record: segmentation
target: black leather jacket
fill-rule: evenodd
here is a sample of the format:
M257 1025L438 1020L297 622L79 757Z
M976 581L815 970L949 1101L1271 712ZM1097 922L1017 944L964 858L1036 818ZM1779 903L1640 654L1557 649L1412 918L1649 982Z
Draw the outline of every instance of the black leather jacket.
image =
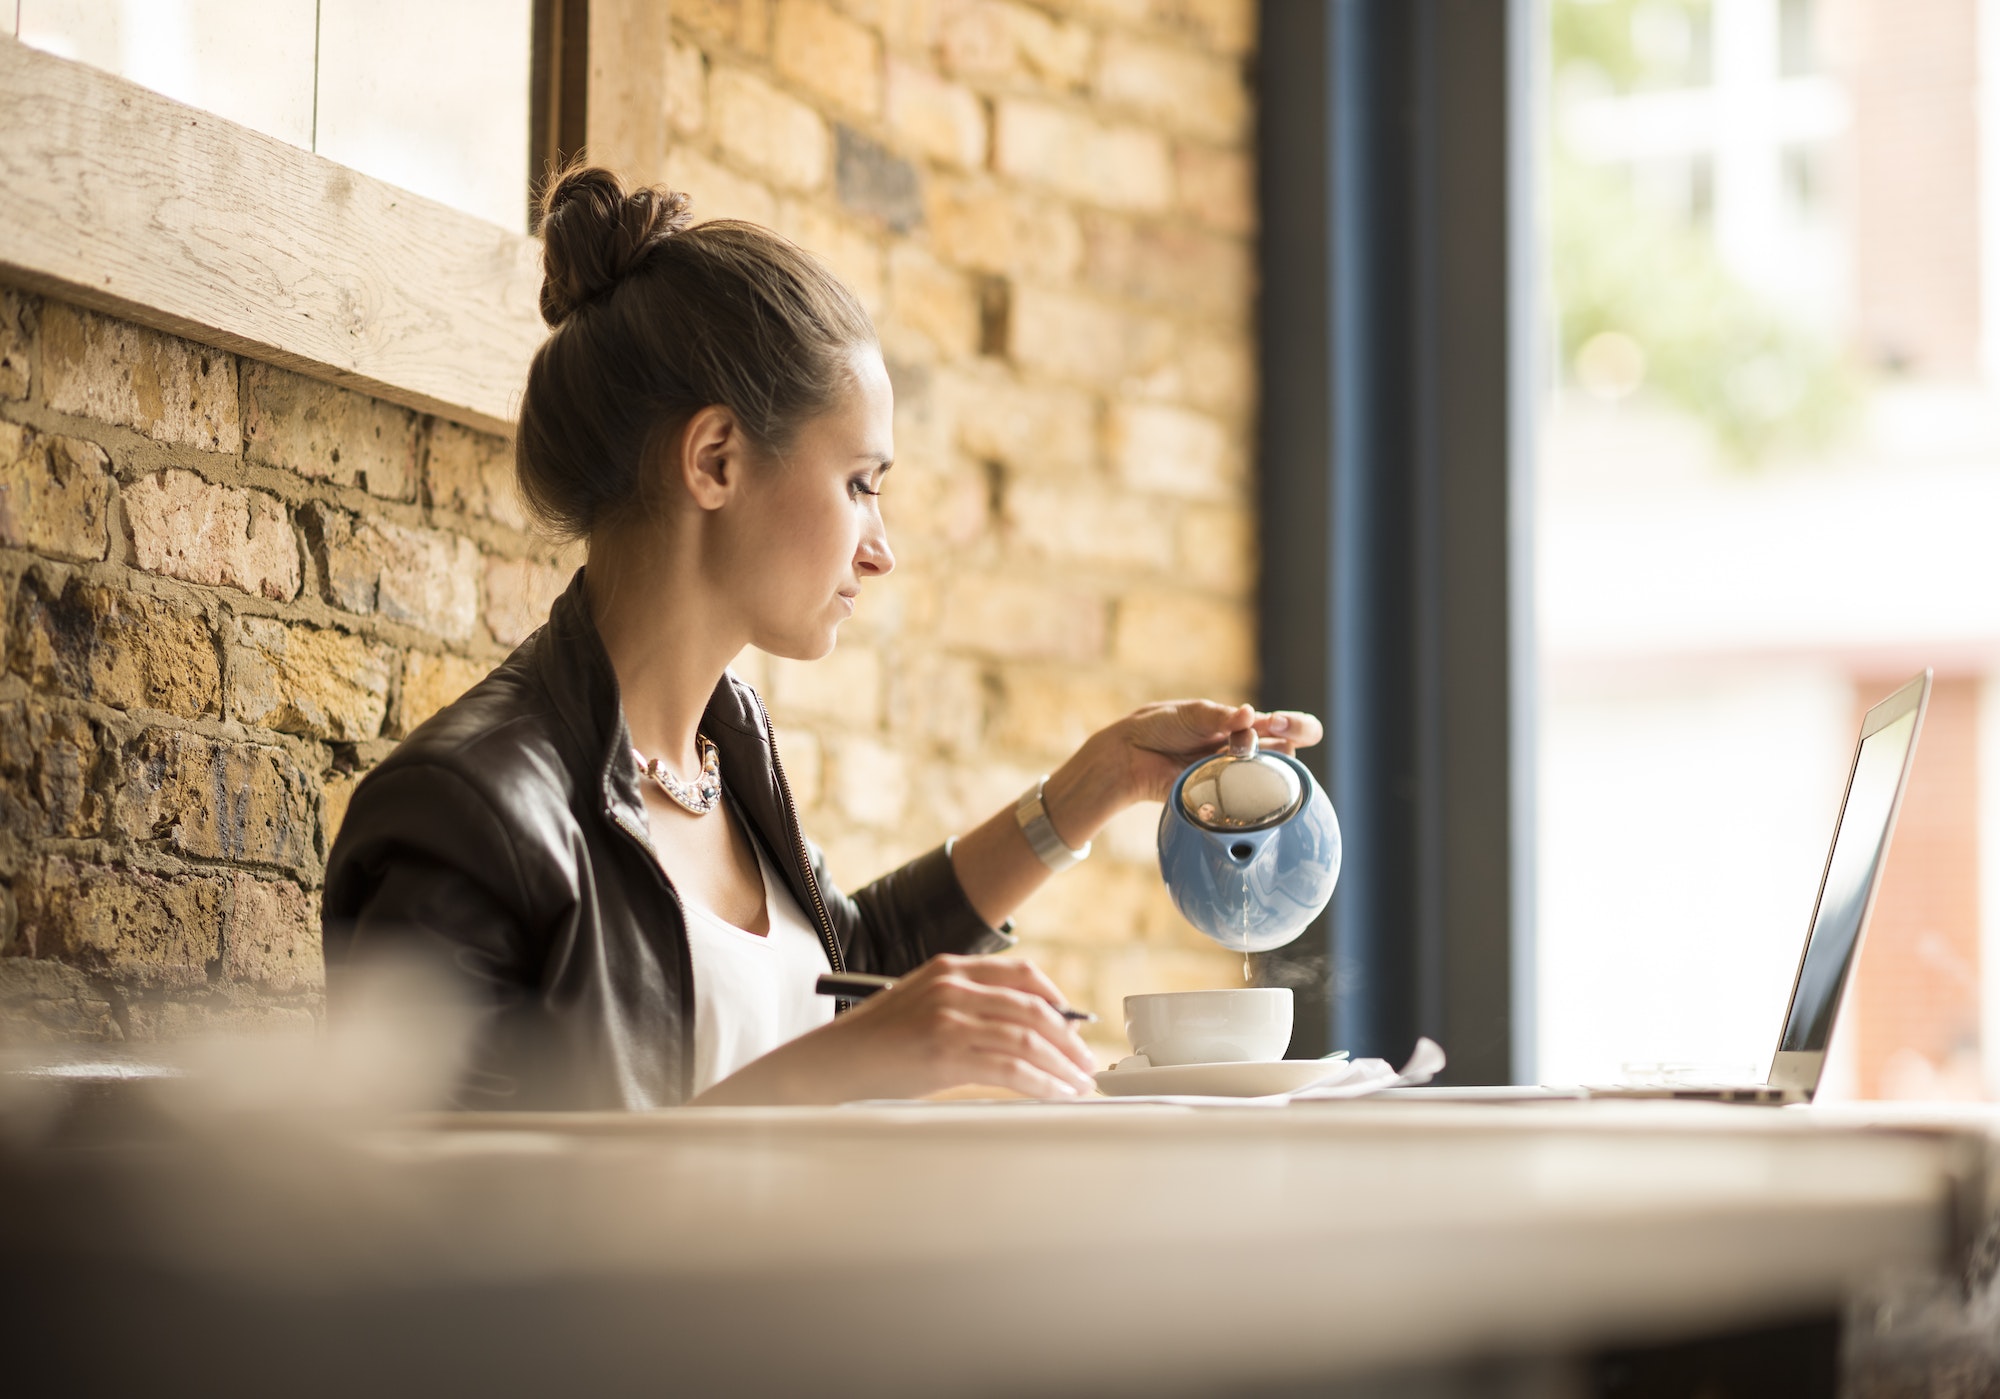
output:
M332 1016L341 1015L346 970L374 950L414 950L443 964L481 1015L471 1071L462 1079L461 1107L654 1109L689 1097L693 1009L690 960L679 899L654 854L614 672L590 616L580 569L542 627L472 690L423 724L358 785L329 860L322 919ZM819 852L804 838L760 698L734 675L725 675L707 706L701 730L717 745L727 797L817 926L833 967L900 975L940 952L991 952L1012 941L986 924L969 904L941 847L845 897L829 882Z

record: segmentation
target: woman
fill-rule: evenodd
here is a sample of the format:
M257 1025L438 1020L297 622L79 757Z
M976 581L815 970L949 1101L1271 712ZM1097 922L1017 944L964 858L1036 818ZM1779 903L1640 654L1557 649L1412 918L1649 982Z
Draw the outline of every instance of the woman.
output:
M891 390L870 321L855 299L810 256L762 228L731 221L690 227L684 195L624 188L603 169L571 168L545 194L543 316L553 329L530 367L516 442L519 485L538 518L560 535L587 540L587 559L543 627L479 685L420 727L358 787L329 860L324 935L336 1015L348 966L376 949L429 950L463 986L483 1016L464 1105L650 1108L674 1103L780 1103L914 1095L972 1082L1054 1097L1090 1092L1091 1055L1062 1015L1060 993L1032 964L976 956L1008 945L1007 915L1128 803L1160 799L1181 767L1248 725L1279 749L1317 740L1316 720L1200 701L1149 706L1099 732L1019 804L848 897L834 889L799 824L761 700L725 667L745 645L807 661L829 653L864 584L894 567L877 502L893 456ZM812 984L829 967L899 975L900 983L839 1017Z

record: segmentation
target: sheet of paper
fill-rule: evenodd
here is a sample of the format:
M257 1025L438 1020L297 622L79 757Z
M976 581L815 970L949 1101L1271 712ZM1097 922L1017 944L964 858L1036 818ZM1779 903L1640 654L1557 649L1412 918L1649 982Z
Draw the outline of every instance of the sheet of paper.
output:
M1421 1085L1430 1081L1447 1064L1443 1049L1427 1037L1421 1037L1401 1070L1381 1058L1329 1062L1326 1075L1291 1093L1252 1097L1195 1095L1129 1095L1060 1099L954 1099L950 1100L900 1099L867 1100L844 1105L850 1107L992 1107L1001 1105L1083 1107L1097 1108L1149 1105L1155 1106L1279 1108L1298 1102L1331 1101L1364 1097L1391 1088Z

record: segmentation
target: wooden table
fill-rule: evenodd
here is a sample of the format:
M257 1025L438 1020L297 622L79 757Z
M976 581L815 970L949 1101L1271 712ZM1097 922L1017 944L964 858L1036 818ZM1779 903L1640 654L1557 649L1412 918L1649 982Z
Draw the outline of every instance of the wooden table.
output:
M1853 1292L1898 1270L1950 1270L1988 1210L1986 1121L1880 1123L1818 1112L1656 1102L1495 1105L1353 1102L1211 1111L1132 1105L966 1105L451 1118L314 1133L293 1123L183 1136L175 1145L18 1156L0 1189L42 1200L64 1230L91 1216L118 1222L81 1255L54 1225L13 1239L16 1258L82 1257L92 1315L138 1313L155 1368L217 1361L178 1342L176 1315L225 1314L252 1377L300 1350L319 1355L327 1393L437 1386L502 1393L703 1392L848 1394L1199 1393L1439 1366L1474 1357L1566 1356L1834 1313ZM37 1345L71 1324L59 1285L29 1313Z

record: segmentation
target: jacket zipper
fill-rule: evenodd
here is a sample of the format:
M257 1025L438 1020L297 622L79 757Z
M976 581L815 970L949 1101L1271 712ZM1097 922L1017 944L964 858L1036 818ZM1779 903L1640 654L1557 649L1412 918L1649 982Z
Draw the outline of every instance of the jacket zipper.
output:
M677 890L661 866L658 855L648 836L628 824L607 798L603 809L605 815L617 829L643 852L648 866L673 903L682 922L681 955L681 1061L681 1094L684 1103L690 1095L694 1056L691 952L686 934L686 912Z
M844 972L844 961L814 872L791 790L778 752L772 725L762 699L752 691L760 710L789 829L794 841L795 852L816 912L820 935L833 973Z

